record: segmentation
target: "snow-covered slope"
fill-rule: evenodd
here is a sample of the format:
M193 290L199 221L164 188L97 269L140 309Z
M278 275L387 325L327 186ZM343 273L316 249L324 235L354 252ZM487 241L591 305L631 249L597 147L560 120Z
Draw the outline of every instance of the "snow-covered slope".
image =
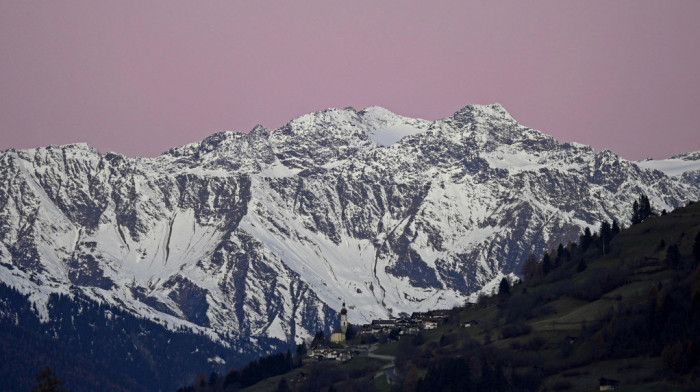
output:
M681 176L689 172L700 172L700 151L696 152L692 152L679 155L663 160L657 160L649 159L637 162L639 166L647 169L658 170L669 176Z
M577 236L585 226L596 226L604 219L627 223L633 202L643 191L656 209L669 209L700 198L700 182L695 176L669 176L606 151L598 153L584 145L564 143L519 124L498 104L489 106L469 105L447 118L432 122L399 116L377 106L362 111L330 109L305 115L273 131L258 126L247 134L222 132L196 143L174 148L154 159L132 159L111 153L102 155L87 145L70 145L0 153L0 280L30 294L40 313L49 293L75 290L173 328L186 326L226 341L258 336L300 341L334 322L340 302L348 302L350 322L362 323L377 317L450 306L468 299L483 286L517 270L530 252L539 253Z

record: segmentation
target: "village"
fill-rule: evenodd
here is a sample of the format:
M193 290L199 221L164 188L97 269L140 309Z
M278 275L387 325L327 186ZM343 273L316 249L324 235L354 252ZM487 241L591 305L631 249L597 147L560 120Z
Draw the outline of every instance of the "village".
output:
M414 312L408 317L394 317L387 319L377 319L361 326L353 326L347 322L347 310L344 302L340 314L340 323L327 341L320 332L314 339L304 357L303 362L307 363L323 361L336 361L344 363L356 356L362 356L380 359L391 362L375 375L385 374L389 385L397 381L397 376L394 369L395 365L395 357L388 355L380 355L372 353L379 344L398 340L407 335L418 335L424 330L430 330L435 329L448 321L451 314L451 310L435 310L424 312ZM598 381L600 391L616 390L620 382L614 379L602 377ZM476 320L472 319L460 323L460 327L466 328L475 327L480 323ZM300 382L306 379L306 375L302 371L294 381ZM564 339L570 344L575 343L576 337L568 336Z
M413 312L410 317L395 317L387 319L377 319L361 326L351 326L347 320L347 310L343 302L340 314L340 325L331 335L329 341L318 336L312 341L309 349L306 354L305 361L311 361L332 360L345 362L358 355L372 356L371 349L373 343L398 340L405 335L418 335L421 331L434 329L448 321L450 310L434 310L426 312ZM477 324L475 320L464 324L464 328ZM349 344L348 337L352 336L354 344Z

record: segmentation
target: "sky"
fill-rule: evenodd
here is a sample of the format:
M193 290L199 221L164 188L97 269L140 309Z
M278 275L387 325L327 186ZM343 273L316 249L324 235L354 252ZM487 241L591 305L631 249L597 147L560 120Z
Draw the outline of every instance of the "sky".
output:
M85 142L102 151L132 156L154 157L172 147L196 141L221 130L248 132L257 124L274 129L303 114L328 108L381 106L401 115L432 120L447 117L467 104L501 103L519 123L543 131L562 142L573 141L591 145L597 150L609 149L627 159L664 158L683 152L700 150L700 132L696 121L700 99L700 1L575 1L431 1L298 0L294 1L64 0L1 0L0 13L0 149L27 148Z

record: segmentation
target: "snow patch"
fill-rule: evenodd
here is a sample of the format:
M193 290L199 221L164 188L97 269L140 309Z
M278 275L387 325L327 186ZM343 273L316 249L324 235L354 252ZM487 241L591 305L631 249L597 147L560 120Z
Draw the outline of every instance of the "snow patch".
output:
M226 361L222 358L218 356L216 356L212 358L208 358L207 361L210 363L214 363L222 365L226 365Z
M267 330L267 336L278 339L284 341L287 339L287 335L282 323L282 322L277 315L270 325Z
M636 162L637 165L645 169L652 170L658 170L669 176L675 177L680 176L686 172L691 171L700 170L700 160L667 159L665 160L648 160Z
M416 128L410 125L404 124L400 125L396 125L369 131L368 135L373 142L382 146L389 146L395 143L405 137L419 133L424 132L425 129Z

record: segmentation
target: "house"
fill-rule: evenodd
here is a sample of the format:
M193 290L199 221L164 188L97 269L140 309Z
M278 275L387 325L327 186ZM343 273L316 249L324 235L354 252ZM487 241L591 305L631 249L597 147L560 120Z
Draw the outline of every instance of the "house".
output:
M342 349L335 349L327 347L317 347L308 351L307 356L314 359L320 361L325 359L326 360L347 361L353 357L350 352L346 350Z
M372 322L372 326L378 326L384 328L395 328L396 326L396 320L392 319L383 320L379 319L381 320L373 320Z
M411 317L411 321L423 323L425 326L425 321L428 320L433 321L437 323L437 325L442 325L449 318L450 310L434 310L427 312L416 312L412 313Z
M406 328L412 325L413 323L408 319L404 318L400 318L400 319L395 320L395 326L398 328Z
M423 321L423 328L427 330L434 329L436 329L438 325L438 321L434 320L427 319Z
M410 318L411 320L416 321L421 321L425 318L429 317L427 313L421 312L413 312Z
M601 377L599 380L599 389L600 391L604 391L613 390L618 386L619 382L618 380L610 379L604 378L606 377Z
M350 352L346 350L335 350L336 352L336 358L335 356L336 361L339 361L346 362L352 358L352 356Z
M449 318L450 312L450 310L447 310L444 309L440 310L435 310L428 312L431 318L438 319L445 319Z
M385 328L379 325L374 325L366 324L357 332L361 335L378 335L383 333L387 333L389 332L389 328Z
M468 321L463 324L464 327L467 328L478 325L478 321L473 319Z
M408 326L410 327L402 328L399 333L401 335L418 335L420 332L420 328L417 326Z
M329 349L325 354L324 359L334 360L343 362L348 361L352 357L350 353L346 350L342 349Z
M356 332L360 334L361 335L370 335L374 334L374 332L370 324L365 324Z
M338 358L338 352L335 350L329 350L325 353L324 358L325 359L329 359L333 360Z
M327 351L329 350L327 347L323 346L316 346L308 350L307 355L309 358L313 358L318 360L322 360L326 355Z

